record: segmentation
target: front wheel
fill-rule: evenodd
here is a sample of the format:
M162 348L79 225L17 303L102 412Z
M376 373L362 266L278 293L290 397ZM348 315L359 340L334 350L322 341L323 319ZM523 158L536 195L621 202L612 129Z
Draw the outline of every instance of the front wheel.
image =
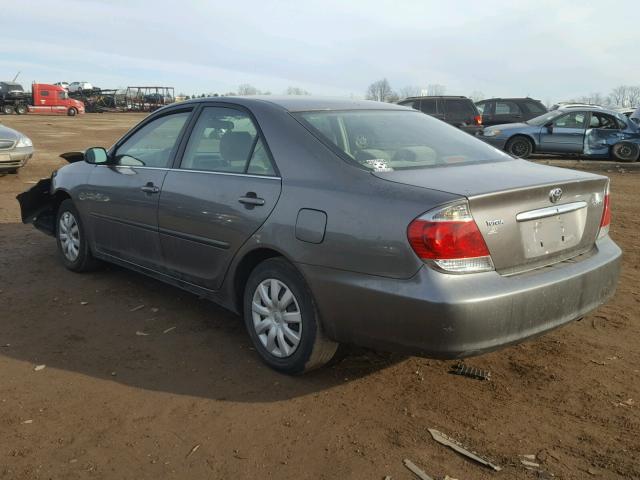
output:
M640 155L640 145L628 142L621 142L614 145L611 150L612 155L614 159L619 161L626 162L633 162L637 161Z
M100 264L92 255L90 250L86 233L79 214L72 200L68 199L62 202L58 210L56 225L56 236L58 248L62 261L66 268L75 272L83 272L93 270Z
M338 344L325 337L322 331L317 310L310 291L303 277L292 264L281 258L273 258L260 263L251 274L244 291L244 316L245 324L251 339L262 360L273 369L288 374L299 374L323 366L331 360L337 350Z
M76 114L78 113L77 109L73 108L69 108L67 114L72 117L77 115Z
M532 154L533 150L533 144L527 137L517 136L510 139L507 143L505 147L505 151L515 157L522 158L528 158Z

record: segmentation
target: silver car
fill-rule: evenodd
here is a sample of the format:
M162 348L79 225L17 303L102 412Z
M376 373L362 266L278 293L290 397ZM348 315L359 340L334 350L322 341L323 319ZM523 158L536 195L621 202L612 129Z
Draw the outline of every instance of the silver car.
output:
M0 173L16 173L20 167L23 167L33 155L33 145L31 140L25 135L13 129L7 127L0 124Z
M64 155L71 163L19 196L24 220L55 236L63 265L75 272L87 271L106 261L130 268L208 298L242 315L258 354L270 366L285 373L301 373L330 361L340 342L447 359L475 355L532 337L586 315L613 295L619 274L621 251L608 235L610 220L608 177L520 161L438 120L406 107L376 102L288 97L228 97L190 101L168 106L147 117L108 150L99 147Z

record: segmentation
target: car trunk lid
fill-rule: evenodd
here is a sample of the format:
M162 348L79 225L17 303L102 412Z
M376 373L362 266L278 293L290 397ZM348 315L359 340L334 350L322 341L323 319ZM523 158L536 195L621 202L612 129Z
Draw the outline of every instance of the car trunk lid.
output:
M386 180L462 195L468 199L471 211L490 251L496 270L502 274L512 274L559 262L586 252L593 247L599 231L608 179L606 177L573 170L544 166L521 160L506 161L466 165L452 165L440 167L389 172L373 172L377 176Z

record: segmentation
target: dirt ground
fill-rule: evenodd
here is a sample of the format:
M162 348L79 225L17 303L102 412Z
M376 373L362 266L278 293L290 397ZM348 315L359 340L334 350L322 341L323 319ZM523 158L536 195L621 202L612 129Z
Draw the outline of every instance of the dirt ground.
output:
M108 146L142 117L120 113L76 117L0 117L2 122L32 137L38 153L21 173L0 178L0 479L239 479L262 478L287 479L415 479L401 463L407 457L435 478L480 479L558 478L640 479L640 216L640 174L611 172L613 217L611 234L624 250L623 273L615 299L584 319L525 344L468 360L468 364L491 371L491 381L484 382L448 374L453 363L356 350L333 366L296 379L280 375L261 365L237 317L193 295L117 267L79 276L64 269L56 256L54 240L20 223L16 195L64 163L57 154L93 146ZM426 428L437 428L503 467L502 472L491 471L434 442ZM525 454L536 454L540 468L527 471L518 458Z

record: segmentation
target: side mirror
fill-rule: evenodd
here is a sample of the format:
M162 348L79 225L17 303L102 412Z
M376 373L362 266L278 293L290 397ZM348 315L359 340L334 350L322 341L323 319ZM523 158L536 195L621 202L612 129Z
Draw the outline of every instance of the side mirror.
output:
M86 163L99 165L102 164L106 164L108 161L108 156L107 152L104 148L100 147L93 147L86 150L84 155L84 159Z
M544 125L546 128L549 134L553 133L553 122L549 122Z

